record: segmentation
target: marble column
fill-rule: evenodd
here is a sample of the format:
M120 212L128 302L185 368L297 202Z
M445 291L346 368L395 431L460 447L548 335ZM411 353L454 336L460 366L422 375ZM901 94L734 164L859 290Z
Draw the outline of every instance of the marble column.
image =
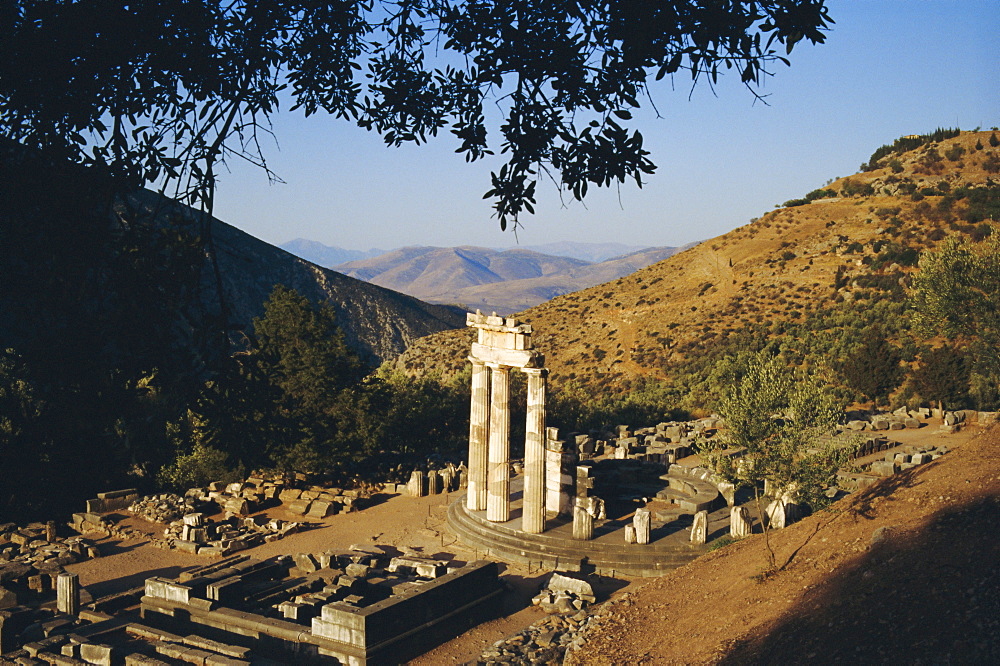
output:
M57 610L61 613L72 615L78 615L80 608L80 587L78 574L74 573L60 573L56 579L57 595Z
M487 508L487 458L490 411L490 387L489 383L490 371L482 361L471 358L472 369L469 451L469 463L467 487L467 507L469 511L482 511Z
M740 506L733 506L730 512L731 519L730 526L730 533L732 537L737 539L749 536L752 532L752 524L749 511L746 507Z
M509 406L509 366L489 364L491 371L491 397L489 417L488 456L488 487L486 513L487 520L494 522L507 522L510 518L510 453L509 430L510 421Z
M708 513L705 509L695 514L690 536L691 543L695 545L704 545L707 541L708 519Z
M633 524L635 528L636 543L641 545L650 543L651 537L651 512L647 509L637 508L633 517Z
M525 477L522 508L522 530L534 534L542 533L545 528L545 426L546 370L525 368L523 372L527 373L527 411L525 449Z

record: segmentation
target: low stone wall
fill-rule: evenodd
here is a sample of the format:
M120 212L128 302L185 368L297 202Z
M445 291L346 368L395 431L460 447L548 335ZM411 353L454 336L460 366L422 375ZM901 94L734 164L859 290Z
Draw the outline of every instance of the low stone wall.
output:
M134 502L140 497L138 490L134 489L121 490L98 493L97 499L86 500L86 513L104 513L128 508Z

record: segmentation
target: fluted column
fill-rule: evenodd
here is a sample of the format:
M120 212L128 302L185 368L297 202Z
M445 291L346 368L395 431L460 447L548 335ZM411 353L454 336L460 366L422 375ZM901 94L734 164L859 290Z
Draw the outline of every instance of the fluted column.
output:
M547 371L543 369L526 368L522 370L527 374L527 409L525 451L525 478L522 508L522 528L525 532L535 534L542 533L545 528L545 437L546 377Z
M57 610L61 613L73 615L78 615L80 608L80 587L78 573L63 573L58 575L56 580L57 594Z
M489 418L488 475L488 491L486 513L487 520L494 522L507 522L510 518L510 459L509 427L510 423L509 406L509 366L488 364L491 370L491 398Z
M489 370L483 362L470 357L472 370L470 421L468 486L467 495L467 508L471 511L481 511L486 509L487 501L487 472L490 402Z

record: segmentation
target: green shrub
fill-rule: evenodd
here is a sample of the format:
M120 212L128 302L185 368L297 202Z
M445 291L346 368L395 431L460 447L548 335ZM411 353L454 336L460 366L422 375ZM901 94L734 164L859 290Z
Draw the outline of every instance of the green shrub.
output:
M965 152L965 149L959 145L955 145L945 152L945 156L948 160L953 161L958 161Z

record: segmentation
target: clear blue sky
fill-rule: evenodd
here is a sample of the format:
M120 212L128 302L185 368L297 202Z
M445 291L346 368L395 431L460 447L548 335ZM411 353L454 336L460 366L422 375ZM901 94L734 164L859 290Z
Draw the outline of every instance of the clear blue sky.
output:
M484 193L489 187L490 163L466 165L448 132L422 146L386 148L380 138L341 120L285 112L274 119L278 144L264 148L271 166L286 183L270 185L262 172L238 163L221 179L215 210L217 217L275 245L299 237L349 249L392 248L408 245L475 245L498 247L569 240L654 245L678 245L723 234L781 203L825 184L828 179L853 174L877 147L905 134L930 132L938 127L987 128L1000 124L1000 1L836 0L828 3L835 23L824 45L798 44L791 56L791 68L778 64L764 89L768 105L757 103L734 75L721 78L714 91L701 84L689 99L689 84L679 77L674 91L666 80L651 91L663 118L645 117L640 128L659 168L641 191L630 183L619 190L593 189L583 204L569 200L564 207L554 185L542 185L536 215L524 217L517 236L501 232Z

